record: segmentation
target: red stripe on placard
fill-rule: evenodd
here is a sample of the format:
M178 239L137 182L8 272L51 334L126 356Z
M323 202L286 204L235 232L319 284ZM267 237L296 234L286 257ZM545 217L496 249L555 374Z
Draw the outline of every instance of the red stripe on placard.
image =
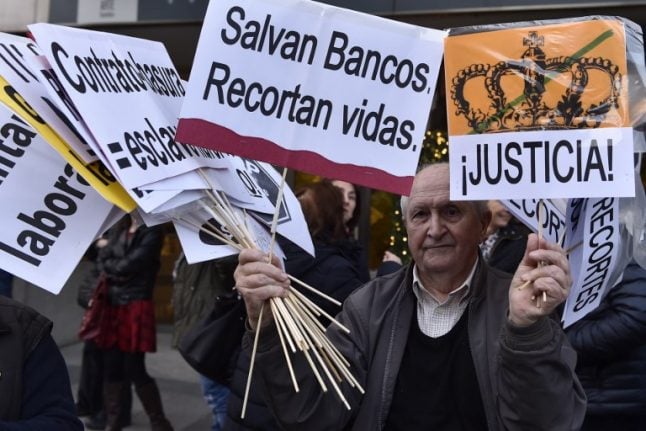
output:
M201 119L185 118L179 120L177 132L175 138L177 142L199 146L277 165L334 179L339 179L372 188L399 194L408 195L413 181L413 176L399 177L375 168L350 164L336 163L329 160L314 152L308 151L293 151L287 150L268 140L258 137L250 137L242 136L227 128Z

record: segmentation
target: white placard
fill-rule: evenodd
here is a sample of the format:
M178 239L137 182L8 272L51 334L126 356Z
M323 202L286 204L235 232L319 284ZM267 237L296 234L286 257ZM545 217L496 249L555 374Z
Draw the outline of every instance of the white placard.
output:
M82 132L77 126L78 121L66 107L60 107L60 96L64 97L64 92L60 88L58 96L52 95L49 90L56 91L50 87L58 85L56 80L45 67L33 67L39 63L37 59L41 54L38 47L30 39L0 32L0 73L30 106L39 115L50 125L77 154L84 162L89 163L97 160L97 155Z
M79 175L28 125L2 105L0 109L0 132L4 138L0 152L0 217L0 267L23 279L55 294L60 291L82 257L88 247L105 224L113 206L104 199Z
M204 22L179 122L177 140L332 178L342 179L367 186L403 194L408 194L418 161L442 57L445 32L411 25L310 1L294 0L250 0L242 2L219 0L210 2Z
M634 197L633 148L633 133L631 128L600 128L580 130L551 130L527 132L450 136L450 195L452 200L506 199L592 197L603 197L607 196Z
M279 234L285 237L297 245L312 256L315 254L313 245L306 221L299 202L290 188L285 183L283 193L283 197L280 207L276 230ZM281 182L281 175L270 165L266 163L250 160L245 160L245 165L246 171L269 201L272 205L276 206ZM262 212L254 212L253 215L267 227L271 226L274 217L273 212L269 214Z
M500 201L513 215L527 226L534 232L538 231L539 223L542 227L542 236L551 242L556 243L560 243L562 236L565 235L566 225L565 215L561 212L557 206L547 199L542 200L538 199L516 199L512 200L502 200Z
M110 167L126 189L130 189L196 169L202 166L219 167L221 155L214 151L177 144L174 140L178 115L184 92L183 84L162 43L130 37L48 24L34 24L29 27L41 49L109 161Z
M582 246L578 247L569 257L573 280L573 284L565 306L565 310L563 314L563 326L567 327L583 317L598 306L607 290L618 280L617 267L619 256L620 241L619 226L619 198L601 198L600 199L572 200L568 213L568 217L571 225L572 237L569 242L569 247L576 247L577 243L571 244L575 241L582 241Z
M232 247L203 231L199 231L194 227L181 222L173 222L188 263L196 263L219 258L239 253L237 248ZM243 212L236 209L235 212L251 231L256 240L256 245L267 253L271 244L271 236L267 230L260 224L252 218L244 216ZM190 218L192 223L202 226L209 231L208 225L212 224L219 230L225 230L212 218L204 212L194 212ZM282 259L286 257L277 243L273 243L273 254ZM231 239L230 235L226 238Z

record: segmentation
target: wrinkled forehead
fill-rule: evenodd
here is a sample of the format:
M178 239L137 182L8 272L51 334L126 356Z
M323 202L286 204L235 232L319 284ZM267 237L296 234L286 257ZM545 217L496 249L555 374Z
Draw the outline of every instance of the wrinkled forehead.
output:
M414 179L410 195L410 200L422 198L430 198L443 199L448 202L449 198L449 173L448 166L444 165L437 166L431 166L419 172Z

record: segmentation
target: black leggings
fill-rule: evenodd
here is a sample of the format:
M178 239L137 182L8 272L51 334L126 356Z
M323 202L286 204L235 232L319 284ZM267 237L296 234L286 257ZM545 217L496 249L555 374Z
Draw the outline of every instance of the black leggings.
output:
M104 351L104 365L105 381L110 382L121 382L128 381L133 383L135 387L139 387L151 382L153 380L147 372L145 365L145 352L138 352L130 353L121 351L117 349L113 349Z

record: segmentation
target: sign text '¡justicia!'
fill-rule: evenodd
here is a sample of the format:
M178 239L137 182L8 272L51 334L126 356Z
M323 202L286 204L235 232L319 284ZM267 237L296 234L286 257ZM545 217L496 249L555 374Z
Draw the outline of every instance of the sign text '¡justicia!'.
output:
M468 160L467 155L462 156L461 164L462 186L461 193L466 196L468 186L483 184L495 185L500 183L517 184L524 180L531 183L541 182L567 183L573 181L580 183L586 182L593 176L597 176L600 181L613 181L613 140L609 138L606 146L600 146L595 138L585 142L579 138L574 142L564 139L555 142L537 140L518 142L478 143L470 154L475 155L475 159Z

